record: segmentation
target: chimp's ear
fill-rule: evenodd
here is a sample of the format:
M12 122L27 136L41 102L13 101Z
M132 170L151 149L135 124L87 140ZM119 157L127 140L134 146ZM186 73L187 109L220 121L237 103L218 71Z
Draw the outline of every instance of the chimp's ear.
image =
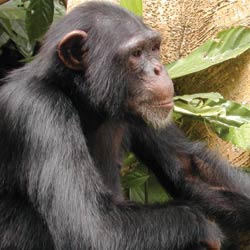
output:
M58 45L58 55L62 62L69 68L75 70L83 70L84 67L83 62L83 57L82 59L83 54L82 47L87 37L87 33L81 30L74 30L63 37L63 38Z

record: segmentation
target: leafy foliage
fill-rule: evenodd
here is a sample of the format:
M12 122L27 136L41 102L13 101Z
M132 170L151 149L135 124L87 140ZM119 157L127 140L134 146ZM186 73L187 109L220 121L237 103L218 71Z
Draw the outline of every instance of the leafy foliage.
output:
M169 200L170 196L166 192L159 183L157 179L152 172L139 162L133 154L129 154L129 155L125 160L125 166L132 166L132 170L128 173L122 176L122 185L128 198L133 201L139 202L144 204L157 202L159 203L163 203Z
M28 37L26 28L25 23L26 5L21 2L23 1L12 1L4 4L0 6L0 31L1 35L0 40L0 48L6 44L10 39L15 45L19 52L25 57L30 57L33 53L35 43L30 41Z
M215 39L210 39L198 48L191 53L186 57L167 65L168 72L171 78L177 78L183 76L203 70L211 66L225 61L238 56L250 48L250 28L240 26L221 31L217 35Z
M182 115L186 115L202 121L209 125L212 129L215 132L223 139L233 144L246 150L250 148L250 107L231 101L226 100L218 93L200 93L202 94L187 95L175 97L175 112Z
M26 21L26 26L30 40L32 41L38 39L44 35L48 28L51 24L53 20L54 12L54 4L53 0L31 0L28 9L26 13L26 18L25 23Z
M56 20L65 14L65 9L58 1L46 0L39 1L35 0L28 1L17 0L11 1L4 4L0 5L0 49L4 46L10 41L14 44L16 49L26 58L30 58L33 54L37 39L41 37L47 30L52 21Z
M249 107L242 105L238 103L226 100L218 93L205 93L201 94L189 95L175 97L175 116L177 119L184 115L200 120L208 124L216 134L223 139L233 144L246 150L250 149L250 112ZM172 78L176 78L200 71L214 65L238 56L250 48L250 28L240 26L225 30L218 33L215 39L210 39L186 57L167 65L168 72Z
M142 16L143 13L142 0L120 0L120 5L125 8L126 8L135 14L135 15Z

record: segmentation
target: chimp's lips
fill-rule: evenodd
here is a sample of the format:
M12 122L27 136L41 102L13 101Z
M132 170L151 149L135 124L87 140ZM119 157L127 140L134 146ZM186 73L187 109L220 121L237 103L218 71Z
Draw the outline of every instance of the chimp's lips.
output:
M161 108L172 109L174 105L174 104L172 100L171 101L167 100L159 103L157 103L152 106Z

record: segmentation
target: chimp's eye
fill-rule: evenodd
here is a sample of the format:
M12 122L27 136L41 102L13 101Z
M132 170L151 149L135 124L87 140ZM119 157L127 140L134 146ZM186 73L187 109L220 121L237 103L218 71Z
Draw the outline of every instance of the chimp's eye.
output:
M142 54L142 50L140 49L138 49L136 50L131 54L135 57L140 57Z
M156 44L152 47L152 51L155 51L153 52L158 51L160 50L160 44Z

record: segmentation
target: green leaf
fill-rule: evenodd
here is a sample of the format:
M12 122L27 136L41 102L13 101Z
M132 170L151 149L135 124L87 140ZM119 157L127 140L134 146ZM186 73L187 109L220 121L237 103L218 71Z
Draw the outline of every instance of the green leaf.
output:
M129 191L129 197L131 201L139 202L144 204L147 203L151 204L156 203L164 203L170 200L171 199L170 197L162 187L159 183L156 177L152 174L151 174L147 181L141 185L137 185L130 188Z
M129 196L130 200L137 202L144 203L162 203L167 201L171 198L170 197L162 187L159 183L157 179L154 174L149 171L144 165L140 164L139 165L135 170L122 177L122 185L125 190L129 190Z
M129 189L129 197L131 201L138 202L144 204L145 204L145 189L144 185L140 185L142 186L137 186Z
M122 177L122 186L125 188L131 188L143 185L148 179L150 177L145 168L145 167L140 166L135 169L135 170L130 173L129 173Z
M187 95L176 97L174 98L175 102L175 106L174 111L178 114L189 116L202 121L209 125L221 138L233 144L246 150L250 148L250 109L248 106L244 105L231 101L225 100L220 94L216 93L200 93L202 94Z
M25 21L26 15L26 9L28 8L30 1L14 0L16 1L11 1L4 4L0 5L0 26L1 30L0 35L0 47L6 43L7 38L11 40L15 44L18 51L29 61L32 57L35 44L35 41L30 41L27 33ZM55 21L65 14L65 8L56 1L55 2ZM35 28L36 30L38 25L34 23ZM40 5L40 0L38 1Z
M29 41L25 27L24 21L23 20L19 20L3 19L0 18L0 25L7 34L12 41L16 44L17 49L24 57L28 57L32 56L34 47L34 43L32 43Z
M25 9L20 7L18 7L14 5L6 4L7 5L3 4L5 5L0 5L0 18L8 19L11 20L15 20L24 19L25 15Z
M152 174L149 179L148 181L147 188L147 196L148 203L152 204L155 203L164 203L170 200L171 198L166 192L160 184L155 176L155 175Z
M249 149L250 149L250 123L248 123L243 125L238 128L234 127L230 127L229 130L229 132L226 138L226 140L227 140L240 147L246 150Z
M1 29L1 26L0 29L0 48L4 45L9 41L9 37L6 33L6 32Z
M26 19L25 21L29 37L31 41L37 40L38 39L43 36L53 21L54 9L54 4L53 0L31 0L26 15Z
M129 10L135 14L135 15L142 16L143 14L142 0L120 0L120 5L125 8Z
M221 31L217 35L215 39L211 39L206 42L186 57L181 59L166 66L169 74L171 78L177 78L183 76L203 70L211 66L225 61L238 56L250 48L250 28L240 26Z
M65 6L59 3L59 1L54 1L54 17L53 22L60 20L66 13L66 11Z
M30 43L29 40L25 26L24 20L26 11L25 8L25 4L21 2L23 1L18 0L17 1L13 1L0 5L0 25L3 31L4 31L3 35L4 37L3 38L1 34L1 44L3 44L6 40L8 36L10 40L14 42L16 46L18 51L24 56L26 57L30 57L33 53L34 45L34 43Z
M126 155L125 156L123 161L125 166L129 166L136 163L137 161L138 163L138 160L133 153L130 153Z
M27 1L25 2L21 0L17 0L13 1L9 1L5 3L0 5L0 18L4 18L13 20L13 19L17 20L21 19L24 20L26 11L26 7L27 7L29 2Z

